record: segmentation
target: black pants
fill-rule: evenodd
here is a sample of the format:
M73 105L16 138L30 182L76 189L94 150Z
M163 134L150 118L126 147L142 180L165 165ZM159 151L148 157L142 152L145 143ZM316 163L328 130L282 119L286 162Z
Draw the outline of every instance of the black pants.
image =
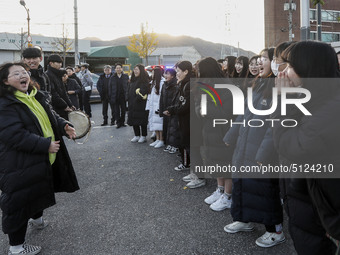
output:
M107 123L108 119L108 107L110 104L111 114L111 123L112 125L115 121L115 108L114 104L111 104L109 100L110 99L106 99L102 100L102 113L104 120L105 123Z
M85 93L81 90L78 95L79 104L79 108L82 112L84 108L83 101L83 93Z
M182 163L184 166L189 167L190 165L190 149L188 148L180 147L179 150L181 155Z
M8 234L9 238L9 244L12 246L20 245L24 243L25 241L25 235L26 235L28 219L27 220L27 221L20 229L13 233ZM43 216L43 211L40 212L36 214L32 217L33 219L37 219Z
M163 139L165 144L168 145L167 138L167 132L168 128L169 118L168 116L163 116L163 129L162 133Z
M276 232L276 228L275 225L265 225L266 231L268 232L275 233Z
M91 92L93 91L83 91L83 102L85 113L90 117L92 117L91 108L90 101L89 103Z
M115 111L116 115L115 118L117 122L117 124L124 125L125 121L126 107L126 102L124 96L123 97L117 98L117 100L115 106Z
M135 125L137 126L133 126L134 131L135 135L136 136L140 136L140 135L142 131L142 136L147 136L147 125L143 125L139 126Z

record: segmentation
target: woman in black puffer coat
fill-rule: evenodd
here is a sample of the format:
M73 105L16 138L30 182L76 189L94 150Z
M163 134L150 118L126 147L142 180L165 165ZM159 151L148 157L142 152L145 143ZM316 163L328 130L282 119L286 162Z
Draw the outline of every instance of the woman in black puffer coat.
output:
M39 91L30 83L30 78L25 70L26 66L21 63L8 63L0 67L0 173L0 189L2 193L0 199L0 205L3 213L2 222L2 228L4 233L9 235L10 249L9 254L16 254L21 251L26 254L28 250L40 251L41 247L24 244L28 220L32 218L38 220L43 224L42 217L43 210L55 204L54 192L73 192L79 189L73 167L61 135L66 135L71 138L75 138L75 132L70 123L59 117L52 109L50 105L50 97L47 92ZM35 226L38 221L33 221Z
M271 247L279 244L285 241L285 237L282 231L283 213L280 198L278 179L252 178L245 178L236 172L233 177L232 205L231 212L234 222L225 226L224 230L229 233L234 233L242 231L252 231L254 228L253 222L264 224L266 228L266 232L256 240L256 244L261 247ZM275 166L279 164L278 155L274 147L272 136L272 131L269 122L264 120L270 117L269 115L259 115L252 113L247 106L244 115L240 115L235 122L239 123L245 121L244 125L237 124L232 126L226 135L224 140L226 144L235 148L232 161L233 165L239 170L244 166L260 168L261 165L268 166L268 165ZM274 48L265 49L261 52L260 73L256 83L253 84L252 103L255 109L262 110L270 109L272 101L272 89L275 85L271 68L271 61L273 58ZM247 122L253 119L258 119L262 120L264 124L260 127L251 127Z
M133 70L131 78L131 83L129 84L128 97L128 109L129 107L128 116L128 125L133 126L135 136L132 138L131 142L137 142L142 143L146 142L147 131L148 117L148 111L145 110L146 105L146 101L149 90L149 79L147 74L143 65L138 64Z
M273 136L275 145L280 155L281 163L289 166L293 163L300 165L316 166L320 164L328 167L332 163L334 175L330 173L315 173L311 171L295 179L296 174L291 175L290 178L282 179L281 191L284 201L285 209L289 217L289 229L295 248L299 255L326 255L334 254L336 247L331 240L327 238L326 233L340 241L340 201L339 197L340 191L340 146L340 138L339 134L340 126L340 92L339 79L333 79L340 77L336 55L334 50L331 46L324 43L311 41L304 41L292 45L283 53L282 57L289 65L283 72L279 73L277 87L301 87L307 89L311 94L311 99L303 105L312 115L307 117L298 109L291 107L287 108L287 116L274 115L273 118L294 119L299 123L294 127L284 127L280 125L274 125ZM333 179L321 178L317 177L328 177ZM300 97L297 93L294 97Z
M178 148L179 142L179 138L178 119L176 115L172 116L166 116L162 113L167 109L167 107L171 105L173 99L177 91L177 86L176 71L173 69L167 69L164 75L166 80L163 85L162 88L159 107L159 113L162 118L163 116L163 135L166 146L167 145L166 149L169 151L173 147Z
M180 134L180 141L179 150L180 148L182 163L174 169L178 171L189 168L190 164L190 78L192 74L192 66L191 62L187 61L181 61L177 66L176 74L178 86L178 89L172 102L171 106L168 107L166 111L163 112L164 115L169 116L178 115Z

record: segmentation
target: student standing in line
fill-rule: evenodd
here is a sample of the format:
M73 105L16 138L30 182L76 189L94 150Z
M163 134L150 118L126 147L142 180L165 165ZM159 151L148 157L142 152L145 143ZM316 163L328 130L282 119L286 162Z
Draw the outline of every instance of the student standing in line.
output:
M138 63L134 68L131 78L131 82L129 86L128 99L128 105L129 109L128 114L128 125L132 126L134 131L134 135L130 142L137 143L135 142L142 143L146 142L147 131L148 117L148 112L149 111L145 110L147 97L149 89L149 78L144 66Z

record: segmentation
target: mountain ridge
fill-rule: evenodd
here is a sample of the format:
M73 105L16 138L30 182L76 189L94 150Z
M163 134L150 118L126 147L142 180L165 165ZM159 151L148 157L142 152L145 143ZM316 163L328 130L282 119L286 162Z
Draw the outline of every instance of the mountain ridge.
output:
M236 47L225 44L215 43L198 38L193 37L184 35L180 36L173 36L166 34L157 34L157 38L159 42L157 47L177 47L192 46L200 53L202 57L213 57L216 59L220 59L221 57L222 50L224 50L224 55L230 55L230 52L237 54L238 50ZM125 36L112 40L107 41L99 40L91 40L92 38L88 38L91 42L91 47L111 46L126 45L126 47L129 43L129 36ZM250 57L257 54L253 52L239 48L240 55Z

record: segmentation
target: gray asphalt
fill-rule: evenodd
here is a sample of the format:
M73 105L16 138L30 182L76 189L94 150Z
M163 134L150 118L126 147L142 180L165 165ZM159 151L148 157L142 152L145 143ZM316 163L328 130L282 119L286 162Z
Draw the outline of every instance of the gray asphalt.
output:
M177 172L172 169L179 164L179 159L175 154L171 155L160 149L155 149L149 146L149 142L142 144L133 144L129 141L134 135L131 127L117 129L111 126L99 127L102 121L101 112L101 104L92 104L94 126L86 144L77 144L72 141L65 141L72 159L81 189L74 193L64 193L56 194L58 204L44 211L44 217L50 223L48 227L41 231L31 231L27 233L27 243L43 246L42 255L133 255L188 254L192 255L253 254L272 254L279 255L296 254L287 230L287 221L283 222L287 241L275 247L265 249L256 246L255 240L265 232L264 226L257 224L255 231L248 233L227 234L223 231L223 227L232 221L229 211L217 212L210 210L203 200L216 189L216 180L209 179L206 186L196 189L185 189L185 183L180 179L189 172ZM0 237L0 254L7 254L8 246L8 238L1 232Z

